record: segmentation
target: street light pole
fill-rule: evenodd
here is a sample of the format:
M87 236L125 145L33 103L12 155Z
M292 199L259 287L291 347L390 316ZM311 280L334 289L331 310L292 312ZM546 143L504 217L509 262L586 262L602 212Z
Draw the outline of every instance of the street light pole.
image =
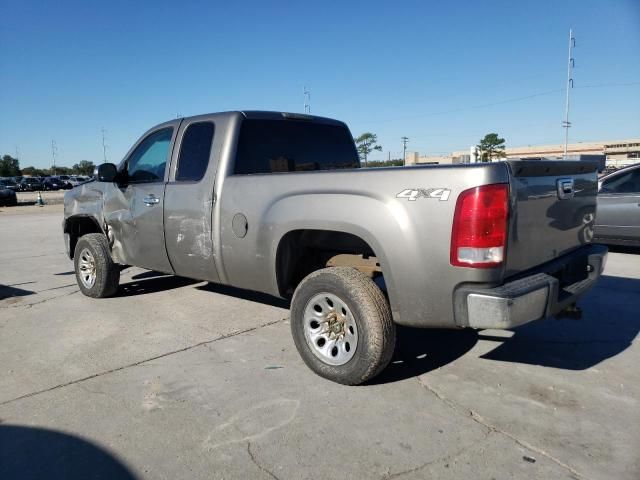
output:
M571 125L569 120L570 98L570 89L573 88L573 84L572 71L574 67L574 60L572 56L572 50L575 45L575 37L573 36L572 29L570 29L569 36L569 41L567 75L566 93L565 110L565 119L563 122L563 126L565 129L565 138L563 159L567 159L568 141L568 132Z
M403 151L402 164L404 167L406 160L406 149L407 143L409 140L409 138L405 136L401 137L401 138L403 145Z
M56 168L56 167L57 145L55 140L52 140L51 144L52 154L53 163L52 170L52 175L55 176Z

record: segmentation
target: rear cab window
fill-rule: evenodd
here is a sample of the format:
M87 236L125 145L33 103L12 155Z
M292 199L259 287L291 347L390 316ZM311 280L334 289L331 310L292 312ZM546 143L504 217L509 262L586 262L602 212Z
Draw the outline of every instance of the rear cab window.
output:
M258 174L360 168L359 159L352 136L345 126L311 121L282 119L245 119L241 125L236 156L234 174Z
M214 124L211 122L197 122L189 125L183 135L178 162L176 174L176 181L197 181L201 180L206 172L209 162L214 132Z

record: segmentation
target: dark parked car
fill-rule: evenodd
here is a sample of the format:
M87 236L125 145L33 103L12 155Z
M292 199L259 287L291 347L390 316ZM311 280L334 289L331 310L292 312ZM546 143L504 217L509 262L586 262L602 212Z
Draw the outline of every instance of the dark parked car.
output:
M66 181L57 177L48 177L44 179L43 186L43 190L53 190L68 189L72 188L70 184Z
M15 191L11 189L7 188L0 184L0 205L11 206L17 206L17 196Z
M19 190L18 184L12 179L10 178L3 178L5 179L0 179L0 188L6 188L11 190L15 192Z
M37 191L43 189L43 184L40 178L34 177L26 177L22 179L19 185L20 191Z
M620 169L601 178L598 197L598 203L594 234L594 241L601 243L620 245L640 246L640 163Z

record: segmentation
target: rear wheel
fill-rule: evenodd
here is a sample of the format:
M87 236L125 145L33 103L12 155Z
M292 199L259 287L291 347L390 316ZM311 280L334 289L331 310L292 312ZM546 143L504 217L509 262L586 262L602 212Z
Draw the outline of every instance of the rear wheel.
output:
M341 384L356 385L371 379L383 370L391 359L395 346L395 328L387 299L382 292L370 278L355 269L347 267L334 267L316 271L305 278L295 291L291 306L291 328L295 344L305 363L315 372L323 377Z
M103 234L91 233L80 237L74 251L74 264L77 282L83 294L95 298L101 298L113 295L117 290L119 285L120 271L119 265L115 264L111 257L107 239Z

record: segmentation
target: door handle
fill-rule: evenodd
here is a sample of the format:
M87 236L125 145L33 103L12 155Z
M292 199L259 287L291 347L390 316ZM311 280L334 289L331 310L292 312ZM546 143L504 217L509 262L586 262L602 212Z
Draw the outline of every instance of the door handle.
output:
M143 202L144 202L146 206L152 206L159 203L160 199L156 197L152 194L150 194L143 198Z

